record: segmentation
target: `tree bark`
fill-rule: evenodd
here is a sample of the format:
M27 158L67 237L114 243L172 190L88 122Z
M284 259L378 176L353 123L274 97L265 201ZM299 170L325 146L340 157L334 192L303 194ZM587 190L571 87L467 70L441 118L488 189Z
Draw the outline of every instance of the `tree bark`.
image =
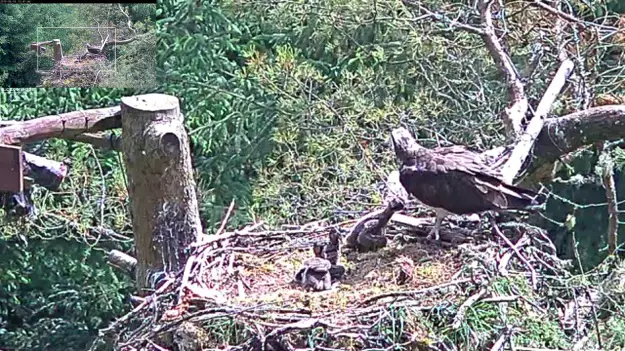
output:
M63 56L62 47L60 39L55 39L53 40L54 44L54 58L55 62L58 62L62 60Z
M501 172L503 180L511 185L519 173L533 146L544 126L544 119L550 110L553 103L566 83L566 80L574 68L574 63L570 60L565 60L556 74L540 102L532 118L515 146L509 159L504 166Z
M118 250L111 250L108 255L108 261L111 265L120 269L124 271L132 277L135 278L135 271L137 263L137 260L133 257L122 252Z
M178 99L172 96L160 94L149 94L122 98L122 147L125 165L128 171L128 188L137 259L137 285L140 290L147 286L152 273L161 272L176 272L183 267L189 255L184 251L188 245L196 241L201 233L201 227L188 138L180 111Z
M121 127L121 114L119 105L114 107L72 112L38 118L25 121L8 123L4 121L0 123L0 125L8 125L0 128L0 144L5 144L9 145L22 144L47 139L53 137L66 137L70 138L83 133L95 132L107 130Z
M592 144L600 141L621 139L625 134L625 105L610 105L606 106L596 107L557 118L551 118L546 120L536 143L535 148L534 155L540 159L540 163L552 163L557 160L560 156L571 152L583 146Z

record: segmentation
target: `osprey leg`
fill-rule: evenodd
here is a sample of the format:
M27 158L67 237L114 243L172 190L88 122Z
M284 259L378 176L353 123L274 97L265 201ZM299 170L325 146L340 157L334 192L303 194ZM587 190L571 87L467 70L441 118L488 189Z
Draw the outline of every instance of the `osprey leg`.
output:
M431 240L433 236L436 241L440 240L440 236L439 234L442 221L447 214L447 213L442 211L438 209L435 209L436 215L435 223L433 228L430 231L427 237L426 238Z

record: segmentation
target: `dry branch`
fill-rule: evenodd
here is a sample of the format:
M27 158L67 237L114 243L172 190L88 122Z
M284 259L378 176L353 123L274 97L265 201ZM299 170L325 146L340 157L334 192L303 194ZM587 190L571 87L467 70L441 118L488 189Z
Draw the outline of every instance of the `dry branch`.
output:
M616 187L614 177L614 165L610 151L605 149L605 142L601 142L598 147L603 154L604 160L602 163L603 169L602 183L605 190L608 210L608 253L613 254L616 250L618 239L617 241L618 231L618 205Z
M459 329L462 324L464 320L466 313L471 306L479 300L487 293L487 289L482 288L478 292L466 299L464 303L460 306L452 324L452 329Z
M529 124L515 146L510 157L504 166L501 172L503 181L511 184L519 172L530 153L535 141L543 128L544 122L544 118L550 110L553 103L562 89L574 67L573 61L567 59L563 62L540 102Z
M517 70L509 55L505 51L497 35L493 24L492 11L493 0L480 0L479 4L481 20L484 28L482 37L491 56L505 77L508 88L508 92L510 103L504 113L504 123L509 138L513 141L522 132L522 123L529 106L525 89Z
M103 133L85 133L74 136L68 137L66 138L68 139L81 142L90 144L95 146L101 149L106 150L121 151L121 136L114 133L109 133L107 136Z
M562 156L590 144L605 140L616 140L625 137L625 105L609 105L607 106L596 107L557 118L550 118L546 120L536 143L534 153L539 162L530 168L535 169L539 164L552 163Z
M484 34L484 31L480 28L463 23L453 20L449 18L443 14L438 14L433 12L429 10L423 6L418 2L407 0L402 0L402 3L407 6L419 9L419 11L425 13L425 15L418 18L421 19L427 19L431 18L437 21L448 25L453 28L457 28L472 33L482 35Z
M0 128L0 144L6 144L11 145L28 143L55 137L64 137L71 138L83 133L97 132L121 127L121 111L119 106L104 108L72 112L55 115L47 116L12 124L8 126Z
M134 272L137 262L135 258L120 251L116 250L111 250L108 255L108 263L113 266L123 270L130 275L134 277Z

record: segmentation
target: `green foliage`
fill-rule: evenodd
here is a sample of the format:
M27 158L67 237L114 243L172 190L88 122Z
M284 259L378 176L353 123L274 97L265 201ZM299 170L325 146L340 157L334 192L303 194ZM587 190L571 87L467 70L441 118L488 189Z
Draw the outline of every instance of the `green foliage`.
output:
M105 326L129 307L124 301L131 288L129 280L121 280L107 267L105 255L100 251L92 249L81 243L61 239L52 241L30 241L28 245L14 241L0 241L0 279L3 283L0 289L0 344L3 348L12 349L44 350L85 350L99 329Z
M100 85L110 87L121 86L126 87L130 86L143 91L153 91L158 85L156 78L156 39L155 35L151 33L147 33L132 43L117 47L117 56L111 59L116 61L116 74L112 77L103 81Z
M194 161L197 171L199 189L202 195L201 210L207 224L207 229L211 230L223 214L224 209L234 197L240 207L249 206L251 189L249 180L271 149L270 133L276 122L276 103L274 97L259 86L259 79L244 72L235 58L251 44L244 44L244 38L250 36L245 25L225 17L222 11L209 3L200 3L164 2L162 9L161 18L157 23L159 36L157 60L161 78L166 80L165 91L178 96L182 91L181 103L194 145Z
M29 43L61 39L64 56L85 52L85 43L98 44L107 37L105 29L98 32L97 27L115 27L115 30L111 30L109 40L118 40L136 36L127 26L128 19L118 8L119 4L15 4L13 5L0 5L0 86L17 87L32 87L40 84L40 78L36 70L50 70L54 65L52 48L48 47L46 52L38 55L30 49ZM125 49L118 48L119 68L117 76L128 80L140 74L144 75L134 81L139 82L146 87L155 87L154 76L155 39L152 35ZM154 4L123 5L139 34L153 29L156 15ZM129 57L123 57L124 50L128 51ZM123 86L135 86L138 84L128 83ZM120 82L113 80L112 84Z
M97 151L85 144L56 139L39 143L45 156L59 161L68 157L74 162L69 175L57 193L38 188L32 196L40 215L33 222L10 222L1 218L0 250L0 347L10 349L47 350L84 350L100 329L130 306L123 302L130 290L130 283L126 278L116 276L108 265L102 248L128 249L129 244L96 235L91 228L100 225L130 237L131 231L128 220L127 199L123 168L115 153ZM134 94L133 90L79 89L12 89L0 91L1 120L21 120L78 110L112 106L119 103L120 97Z
M39 78L34 72L37 67L36 53L30 49L29 45L37 40L37 27L48 27L59 26L64 23L70 13L66 12L66 4L52 4L44 6L37 4L0 4L0 86L17 87L37 86Z

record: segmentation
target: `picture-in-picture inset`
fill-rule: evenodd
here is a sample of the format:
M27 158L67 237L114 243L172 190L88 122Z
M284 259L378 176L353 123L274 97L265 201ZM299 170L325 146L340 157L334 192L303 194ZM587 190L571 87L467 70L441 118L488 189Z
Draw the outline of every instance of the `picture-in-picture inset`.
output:
M0 19L0 67L0 86L14 88L39 87L69 87L150 88L156 85L155 72L156 39L155 34L156 3L64 4L21 4L0 4L0 12L4 14Z

